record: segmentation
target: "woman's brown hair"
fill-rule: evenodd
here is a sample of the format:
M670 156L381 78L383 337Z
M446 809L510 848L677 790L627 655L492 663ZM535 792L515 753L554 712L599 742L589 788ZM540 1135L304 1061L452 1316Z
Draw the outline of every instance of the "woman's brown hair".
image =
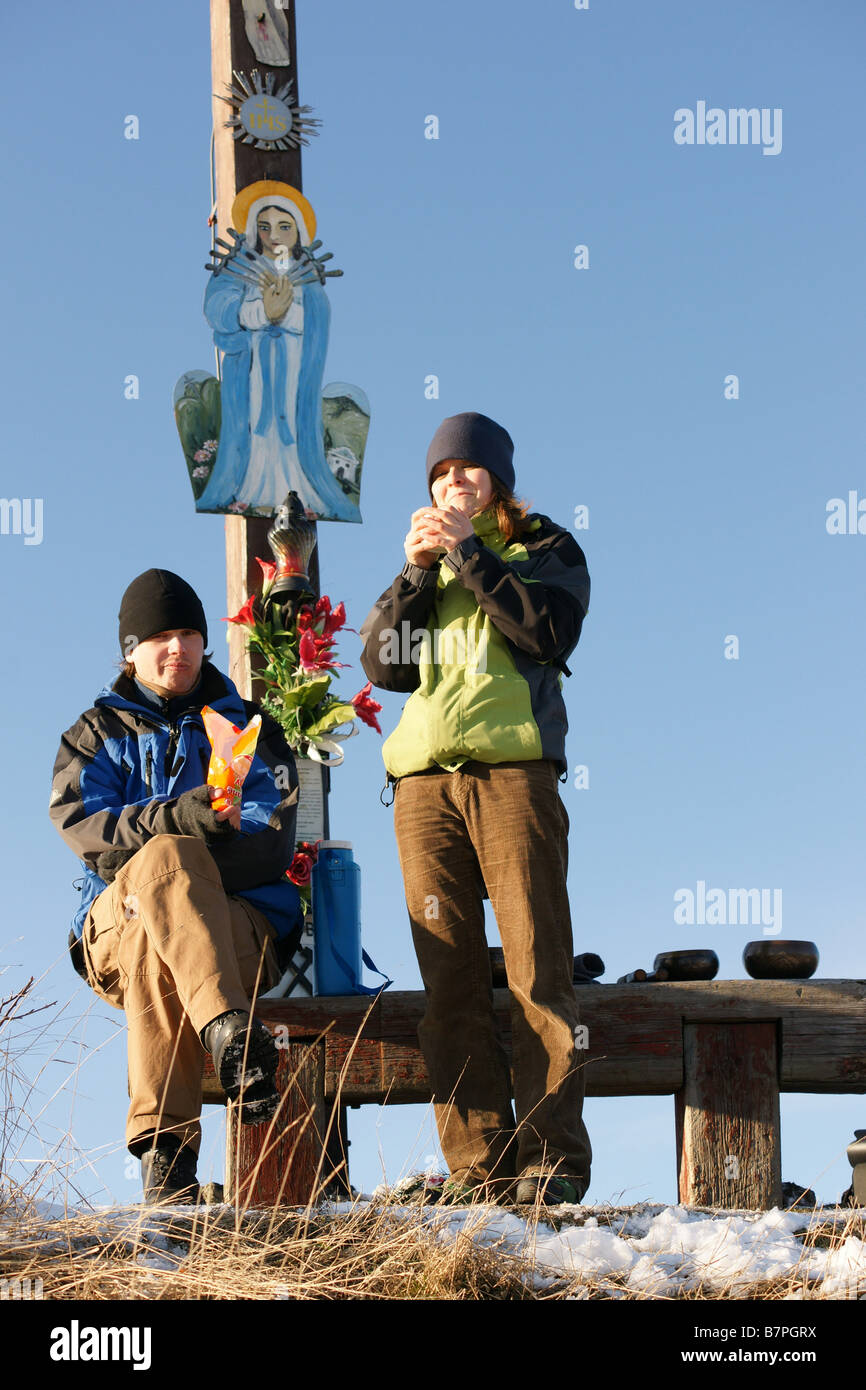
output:
M510 543L521 538L531 530L528 518L531 504L516 497L503 482L491 474L493 489L490 505L496 517L498 529L506 542Z

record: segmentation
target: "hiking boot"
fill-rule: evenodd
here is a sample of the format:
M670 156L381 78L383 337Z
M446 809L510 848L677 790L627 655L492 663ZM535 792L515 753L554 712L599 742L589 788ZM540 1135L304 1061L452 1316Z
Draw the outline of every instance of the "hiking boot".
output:
M473 1182L464 1178L449 1177L441 1186L438 1200L441 1205L493 1205L505 1201L512 1185L512 1181L503 1179L489 1179L485 1181Z
M391 1189L385 1189L389 1200L403 1204L419 1202L425 1205L437 1204L441 1196L443 1187L447 1179L441 1174L417 1173L398 1181Z
M472 1205L483 1199L482 1194L483 1189L477 1186L452 1177L445 1180L441 1187L438 1199L440 1205L458 1205L463 1206Z
M199 1202L200 1191L197 1179L197 1155L193 1149L187 1146L182 1146L176 1136L162 1135L154 1146L140 1154L144 1201L148 1204L168 1203L190 1205Z
M270 1031L246 1011L232 1011L216 1018L202 1030L201 1039L204 1046L212 1055L216 1075L229 1100L241 1100L241 1122L247 1125L271 1120L279 1108L280 1096L275 1083L278 1058L276 1045Z
M556 1175L547 1177L541 1176L522 1177L517 1183L515 1200L518 1205L538 1204L549 1206L580 1203L588 1185L585 1180L570 1176Z

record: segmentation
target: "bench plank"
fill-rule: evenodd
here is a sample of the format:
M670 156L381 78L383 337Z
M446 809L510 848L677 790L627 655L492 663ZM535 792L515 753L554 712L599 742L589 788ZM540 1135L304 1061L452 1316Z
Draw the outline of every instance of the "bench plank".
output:
M683 1084L683 1026L691 1022L778 1022L780 1026L780 1087L783 1092L866 1093L866 981L764 981L728 981L586 986L576 991L581 1020L588 1032L587 1095L674 1094ZM256 1012L273 1030L295 1042L325 1038L325 1095L333 1099L341 1086L343 1103L426 1103L430 1097L429 1083L417 1041L417 1027L425 1007L423 992L388 992L374 1002L355 996L259 1002ZM510 1048L509 992L494 990L496 1013L506 1050ZM225 1103L208 1058L204 1091L207 1102Z
M779 1138L778 1092L866 1093L866 981L725 981L586 986L575 989L585 1042L587 1096L675 1094L681 1196L699 1204L759 1207L776 1200ZM257 1203L306 1202L323 1176L322 1142L333 1108L348 1105L430 1103L430 1085L416 1036L425 1001L421 991L392 991L377 997L304 998L260 1001L255 1012L275 1034L281 1051L280 1075L288 1089L283 1133L268 1139L266 1126L240 1131L231 1122L227 1181ZM506 1051L511 1047L510 992L497 989L493 1002ZM203 1091L206 1102L226 1103L207 1058ZM734 1155L743 1178L732 1178L724 1163ZM342 1151L338 1136L329 1162L339 1168ZM748 1078L748 1088L725 1086L736 1074Z

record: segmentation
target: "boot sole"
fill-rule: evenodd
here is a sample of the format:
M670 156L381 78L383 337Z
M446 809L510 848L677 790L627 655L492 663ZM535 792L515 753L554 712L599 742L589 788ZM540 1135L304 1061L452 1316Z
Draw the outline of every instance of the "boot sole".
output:
M228 1041L223 1050L218 1071L220 1084L231 1101L241 1100L241 1122L245 1124L260 1123L273 1118L279 1105L280 1097L274 1082L277 1065L276 1047L270 1034L254 1028L248 1033L245 1027Z

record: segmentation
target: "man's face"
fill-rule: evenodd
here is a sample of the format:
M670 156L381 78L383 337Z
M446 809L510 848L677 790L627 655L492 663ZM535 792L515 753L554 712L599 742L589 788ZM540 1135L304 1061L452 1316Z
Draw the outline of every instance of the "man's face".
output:
M135 668L136 676L144 684L166 697L182 695L192 690L198 682L204 654L204 640L201 633L193 629L163 631L140 643L132 650L129 659Z
M493 490L493 481L490 473L483 467L461 460L451 459L438 463L431 474L431 492L436 506L440 508L454 507L470 517L484 510L491 501Z

